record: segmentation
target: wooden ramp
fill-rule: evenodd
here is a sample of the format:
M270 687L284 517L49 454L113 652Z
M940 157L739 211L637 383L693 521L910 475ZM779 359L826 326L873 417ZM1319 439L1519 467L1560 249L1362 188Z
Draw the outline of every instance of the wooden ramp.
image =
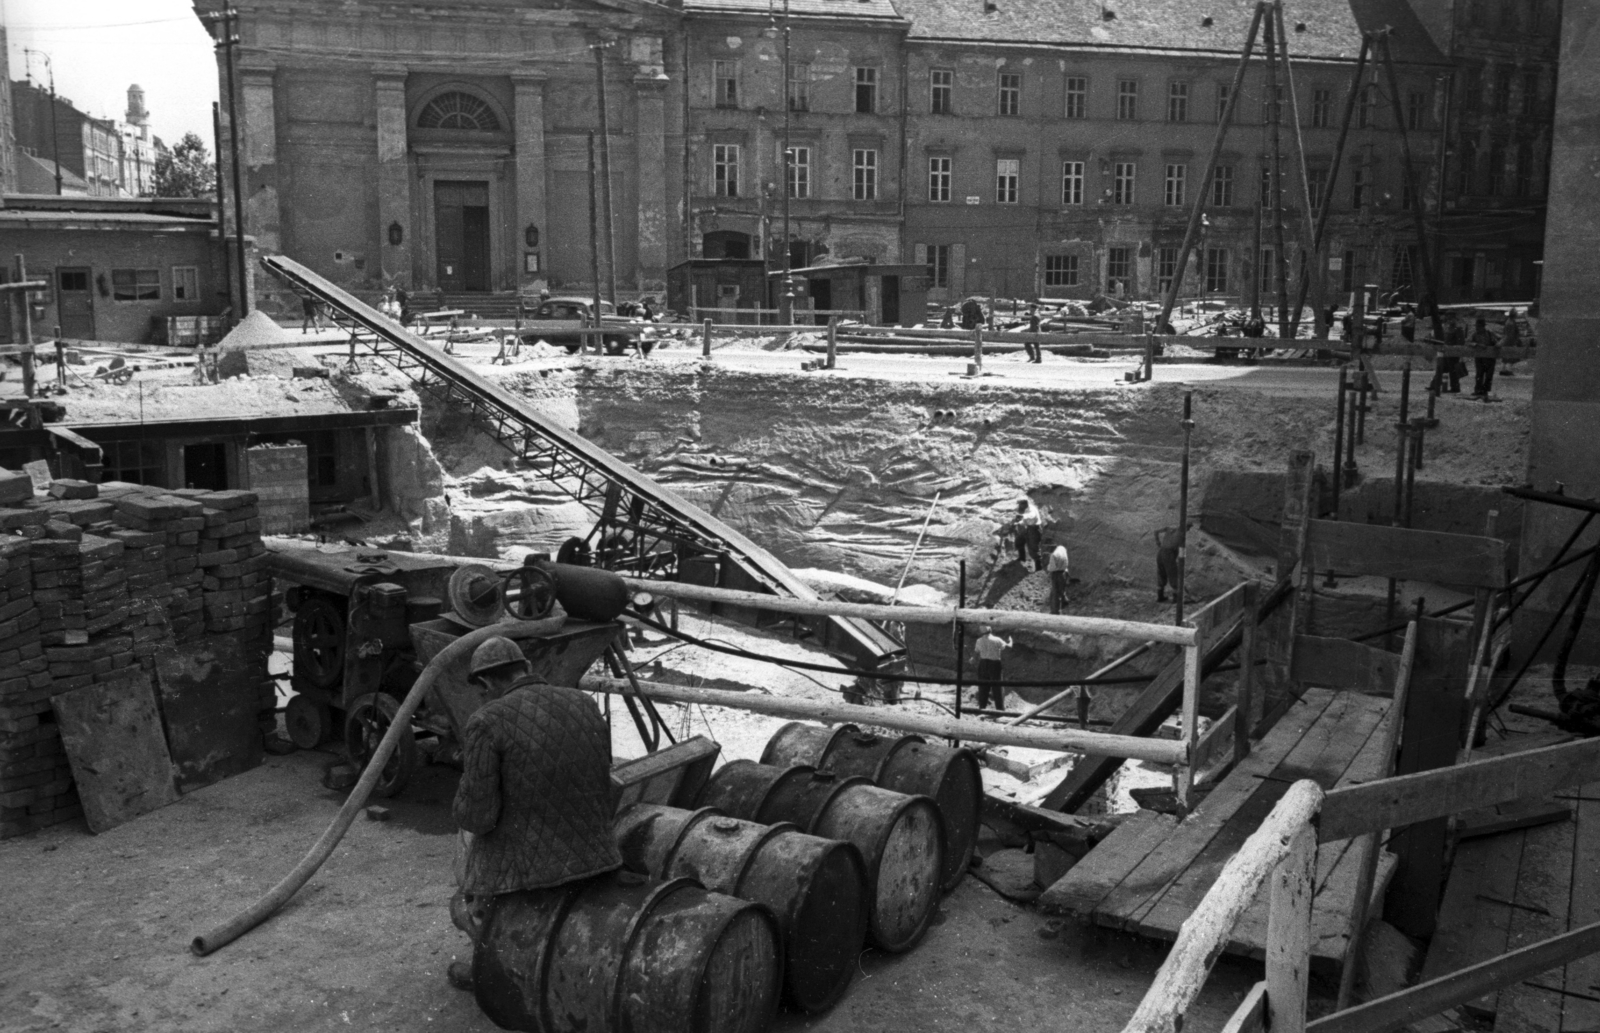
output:
M1391 705L1385 698L1310 688L1253 750L1184 820L1143 811L1121 825L1040 897L1044 907L1077 915L1103 926L1170 941L1204 896L1226 863L1295 781L1310 778L1326 789L1383 777L1381 724ZM1359 865L1353 839L1324 844L1319 849L1312 956L1323 967L1343 963ZM1234 929L1228 952L1263 958L1269 901L1265 888ZM1372 896L1380 900L1395 865L1391 854L1383 854Z

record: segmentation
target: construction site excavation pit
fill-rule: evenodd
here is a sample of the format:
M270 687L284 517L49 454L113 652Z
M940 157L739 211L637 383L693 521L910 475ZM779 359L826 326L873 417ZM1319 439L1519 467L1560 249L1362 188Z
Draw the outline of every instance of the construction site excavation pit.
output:
M1126 360L1051 360L1033 367L1018 357L990 357L983 378L960 377L964 364L950 359L845 355L833 372L801 372L795 352L767 351L737 340L707 361L683 348L660 348L648 359L554 358L477 369L536 408L756 541L826 597L858 602L949 605L958 601L964 565L968 606L1049 612L1050 576L1042 566L1057 543L1070 551L1067 613L1163 623L1174 620L1172 594L1157 600L1157 549L1174 543L1180 515L1184 396L1192 398L1186 599L1191 610L1247 578L1271 578L1275 563L1286 459L1296 449L1317 453L1318 511L1332 513L1326 454L1334 435L1337 370L1326 366L1164 365L1155 384L1124 384ZM421 421L393 468L416 483L398 487L403 521L370 528L404 537L418 550L515 560L589 534L593 516L454 411L423 395ZM1500 535L1516 536L1516 502L1498 491L1522 476L1526 433L1526 378L1508 380L1498 405L1442 400L1416 483L1414 526L1479 535L1493 510ZM786 671L763 662L670 641L651 632L632 653L652 678L728 688L768 687L837 700L852 678L818 671ZM1359 482L1337 502L1343 519L1388 521L1401 370L1383 370L1355 456ZM1086 635L1015 633L1004 663L1007 681L1059 682L1088 675L1137 644ZM986 789L1034 803L1062 776L1060 756L1001 748L984 771ZM702 614L696 635L740 639L745 651L825 665L839 660L794 639L792 623L755 629ZM1155 650L1119 668L1090 701L1089 727L1102 729L1123 711L1165 659ZM904 630L911 673L949 682L957 666L950 629L911 625ZM1023 499L1035 505L1042 519L1040 570L1020 561L1005 527ZM712 719L719 727L753 725L748 743L724 743L723 759L755 759L777 720L723 711ZM902 704L939 715L954 709L950 684L906 682ZM1106 807L1132 809L1129 787L1170 784L1168 772L1130 763ZM1232 675L1210 679L1201 714L1214 718L1228 706ZM1023 686L1005 697L1013 713L1060 690ZM642 748L625 715L615 725L618 753ZM1075 719L1076 702L1069 698L1045 716ZM974 706L969 626L965 707ZM1413 412L1427 380L1420 370L1413 377Z

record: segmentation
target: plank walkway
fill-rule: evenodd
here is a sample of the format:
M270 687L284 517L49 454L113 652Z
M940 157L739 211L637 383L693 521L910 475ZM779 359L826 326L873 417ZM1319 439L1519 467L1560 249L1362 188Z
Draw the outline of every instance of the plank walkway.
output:
M1080 916L1099 925L1161 939L1172 939L1220 874L1222 867L1263 820L1294 781L1310 777L1326 789L1382 777L1381 730L1390 701L1352 693L1309 688L1242 762L1183 820L1143 811L1126 821L1040 897L1044 907ZM1342 965L1348 941L1348 921L1354 899L1358 862L1353 840L1324 844L1318 852L1312 959L1321 967ZM1268 895L1265 886L1237 925L1227 951L1257 958L1264 957ZM1391 854L1382 855L1373 899L1381 899L1395 864Z

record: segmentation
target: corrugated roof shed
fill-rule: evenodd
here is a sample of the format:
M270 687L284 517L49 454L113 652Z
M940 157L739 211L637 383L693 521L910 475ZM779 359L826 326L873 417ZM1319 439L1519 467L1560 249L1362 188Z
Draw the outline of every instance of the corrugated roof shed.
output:
M911 39L1103 47L1108 49L1175 50L1237 54L1254 14L1254 3L1239 0L991 0L995 10L986 10L985 0L896 0L897 8L912 21ZM1283 7L1290 57L1355 60L1363 31L1392 26L1394 59L1402 62L1447 63L1404 0L1287 0Z

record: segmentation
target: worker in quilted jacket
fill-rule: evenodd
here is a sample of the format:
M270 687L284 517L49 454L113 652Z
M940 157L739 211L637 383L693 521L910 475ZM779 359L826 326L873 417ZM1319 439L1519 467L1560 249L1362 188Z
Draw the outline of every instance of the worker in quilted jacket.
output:
M471 659L471 679L484 687L487 701L467 722L463 735L463 774L453 803L453 817L469 839L452 916L470 935L499 895L548 889L610 872L622 864L612 833L614 801L611 789L609 727L591 699L576 689L549 685L532 677L522 651L509 639L494 637L478 646ZM449 967L450 982L460 988L471 988L470 966L458 961Z

